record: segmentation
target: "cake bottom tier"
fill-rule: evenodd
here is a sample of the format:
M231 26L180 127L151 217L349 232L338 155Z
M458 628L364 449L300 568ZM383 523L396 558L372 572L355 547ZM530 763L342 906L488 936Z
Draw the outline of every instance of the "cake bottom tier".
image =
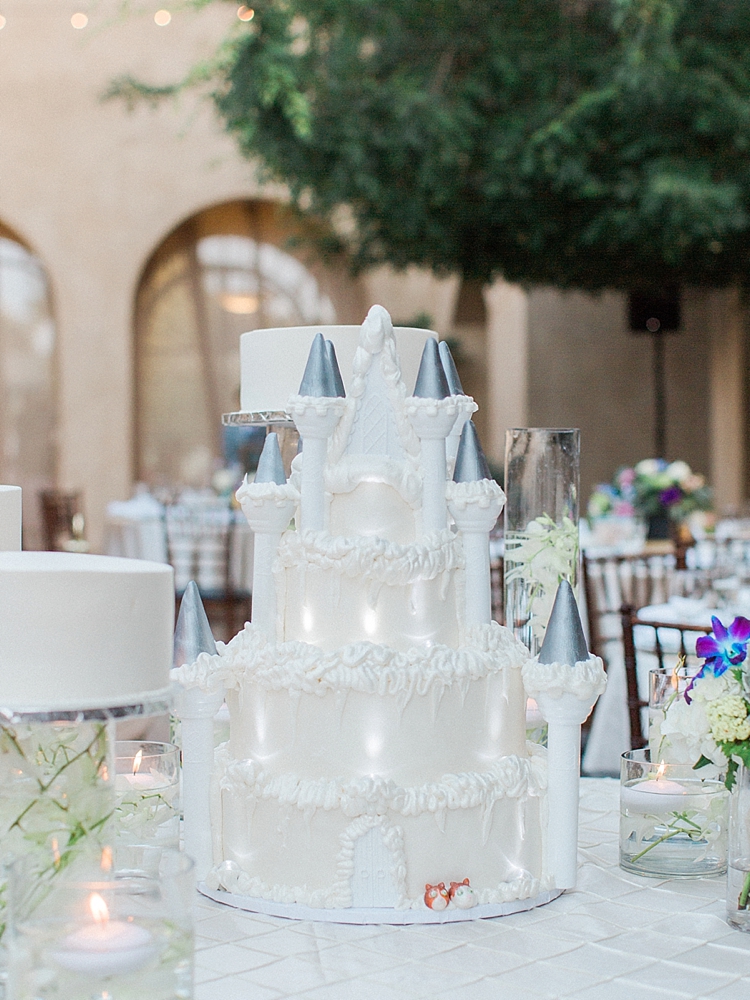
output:
M288 774L269 776L253 761L232 761L225 747L218 750L212 811L215 866L206 879L207 886L258 898L319 908L425 908L425 887L470 880L472 904L502 903L535 897L552 886L546 866L546 761L544 751L531 745L529 757L509 756L499 759L487 771L444 776L440 781L406 788L375 778L307 780Z

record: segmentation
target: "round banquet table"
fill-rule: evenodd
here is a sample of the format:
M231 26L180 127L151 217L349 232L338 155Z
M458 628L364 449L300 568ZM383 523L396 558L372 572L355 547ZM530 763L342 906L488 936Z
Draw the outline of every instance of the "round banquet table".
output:
M299 1000L408 1000L415 997L448 1000L540 1000L565 996L582 1000L668 1000L672 998L710 998L714 1000L747 1000L750 996L750 936L731 929L723 919L725 879L687 880L646 879L618 869L618 782L611 779L583 779L581 785L580 867L578 888L535 910L506 917L446 925L362 926L291 921L230 909L199 896L196 906L196 1000L276 1000L292 996Z

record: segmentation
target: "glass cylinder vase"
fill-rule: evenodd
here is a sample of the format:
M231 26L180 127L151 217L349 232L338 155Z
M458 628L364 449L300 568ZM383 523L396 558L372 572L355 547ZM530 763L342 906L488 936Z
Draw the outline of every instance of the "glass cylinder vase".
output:
M113 773L112 738L113 722L104 720L56 719L17 716L0 722L0 978L5 967L4 944L6 889L5 869L11 858L24 858L28 878L32 880L53 878L74 860L91 852L98 855L109 834L109 822L115 809Z
M505 468L505 572L504 576L506 624L534 656L539 651L559 583L564 579L568 580L576 591L579 577L579 479L580 433L578 429L532 428L517 428L506 431Z
M26 858L10 865L9 978L10 996L15 1000L175 1000L189 1000L193 994L193 926L194 868L192 860L171 848L129 847L103 850L99 859L78 859L57 876L30 880Z
M653 758L648 748L625 752L622 756L620 794L620 866L628 871L647 876L664 877L700 878L723 874L727 869L728 793L723 778L716 768L694 769L692 764L672 764Z
M730 815L728 856L727 919L730 925L744 931L750 931L750 770L741 764L736 774L736 781L730 796Z

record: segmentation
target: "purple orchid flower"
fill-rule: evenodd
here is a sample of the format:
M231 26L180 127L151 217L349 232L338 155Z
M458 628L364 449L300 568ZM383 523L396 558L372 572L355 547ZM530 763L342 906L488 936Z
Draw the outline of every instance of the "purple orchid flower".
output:
M707 661L705 665L716 677L722 675L729 667L740 665L747 657L750 634L750 620L738 616L727 629L716 616L712 616L713 635L702 636L696 640L696 654Z
M750 620L738 616L727 629L716 616L712 616L713 635L699 637L696 642L696 652L699 657L705 659L705 663L692 679L685 691L685 700L691 704L690 692L695 682L707 673L717 676L722 675L728 668L737 666L746 660L748 653L748 643L750 639Z
M660 503L664 506L669 506L678 502L682 499L682 492L677 485L668 488L662 491L659 496Z

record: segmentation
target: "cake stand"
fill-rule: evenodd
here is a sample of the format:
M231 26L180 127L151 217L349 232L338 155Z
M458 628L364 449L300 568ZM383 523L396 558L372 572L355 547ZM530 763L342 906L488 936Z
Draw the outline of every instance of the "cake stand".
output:
M197 888L203 895L217 902L243 910L267 915L295 920L365 925L370 924L399 925L424 924L441 924L499 917L529 910L546 904L561 895L562 890L552 889L541 893L534 897L502 903L481 904L469 909L450 908L437 912L426 907L417 909L371 908L315 908L293 903L283 903L231 893L224 890L211 890L202 882Z

